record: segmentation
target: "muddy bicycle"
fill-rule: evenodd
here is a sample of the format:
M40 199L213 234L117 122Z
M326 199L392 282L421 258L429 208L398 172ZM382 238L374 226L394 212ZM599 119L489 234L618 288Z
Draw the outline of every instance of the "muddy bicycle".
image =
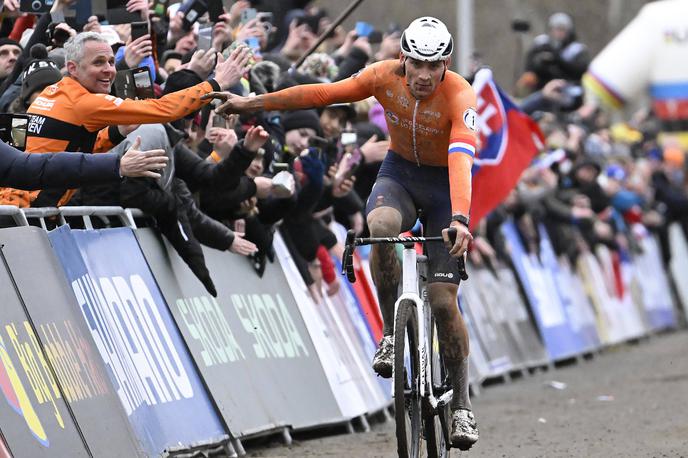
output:
M353 265L353 253L356 246L376 244L400 244L404 246L402 260L402 293L395 303L393 387L398 455L404 458L425 456L432 457L448 457L450 453L449 429L450 405L453 393L439 348L435 320L428 302L426 290L427 278L427 259L425 255L417 255L414 243L444 242L442 237L402 237L356 238L353 231L348 231L342 263L342 272L352 284L356 281ZM458 261L461 280L466 280L465 258L461 257ZM452 241L456 238L456 229L449 228L449 236Z

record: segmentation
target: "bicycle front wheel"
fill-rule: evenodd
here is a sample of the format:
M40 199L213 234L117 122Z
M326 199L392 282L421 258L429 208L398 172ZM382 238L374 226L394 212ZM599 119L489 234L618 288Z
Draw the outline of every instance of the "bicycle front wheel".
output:
M451 455L447 447L448 431L445 430L451 420L450 408L448 403L437 412L432 412L430 406L426 405L427 412L424 417L424 425L428 455L428 458L447 458ZM431 380L432 393L437 398L444 394L447 389L451 389L447 385L447 374L443 359L440 352L439 341L437 334L437 326L433 315L428 312L428 341L429 357L431 364L431 370L429 375Z
M414 302L410 300L402 300L399 305L395 319L394 340L394 399L398 456L401 458L418 457L421 449L420 445L422 432L421 419L421 407L418 344L417 322Z

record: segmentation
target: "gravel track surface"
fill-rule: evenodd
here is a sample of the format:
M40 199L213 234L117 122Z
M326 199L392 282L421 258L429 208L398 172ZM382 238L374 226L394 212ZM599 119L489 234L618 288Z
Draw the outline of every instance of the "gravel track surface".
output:
M688 332L680 331L606 349L592 359L516 379L512 382L488 386L472 401L482 438L471 451L462 453L452 450L453 457L688 457ZM248 457L396 457L394 423L372 422L372 431L365 433L346 434L343 429L296 435L292 446L284 447L274 440L246 444ZM563 390L551 386L551 381L567 384Z

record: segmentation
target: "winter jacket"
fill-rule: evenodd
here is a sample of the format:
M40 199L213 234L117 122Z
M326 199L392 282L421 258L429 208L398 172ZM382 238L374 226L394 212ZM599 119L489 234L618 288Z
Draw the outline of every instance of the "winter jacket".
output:
M114 182L120 180L119 169L120 157L113 153L95 155L79 153L26 154L0 141L0 186L12 187L17 189L32 190L50 187L61 187L66 188L109 181Z

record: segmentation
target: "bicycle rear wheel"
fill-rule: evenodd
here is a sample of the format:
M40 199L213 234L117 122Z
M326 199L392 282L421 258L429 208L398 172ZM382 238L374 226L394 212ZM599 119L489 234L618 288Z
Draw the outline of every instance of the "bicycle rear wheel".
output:
M431 411L431 406L427 403L423 420L423 425L425 432L428 458L449 458L450 452L447 448L447 443L448 433L443 425L448 425L451 420L450 409L448 404L441 408L439 412L435 412ZM444 394L450 387L446 386L446 378L447 374L443 359L440 352L439 341L437 335L437 330L434 315L427 313L429 322L428 331L428 350L431 366L430 377L433 395L438 398Z
M402 300L399 305L395 319L394 340L394 399L398 456L401 458L418 457L421 449L420 445L422 432L421 427L421 400L419 386L419 367L417 322L414 302L410 300Z

